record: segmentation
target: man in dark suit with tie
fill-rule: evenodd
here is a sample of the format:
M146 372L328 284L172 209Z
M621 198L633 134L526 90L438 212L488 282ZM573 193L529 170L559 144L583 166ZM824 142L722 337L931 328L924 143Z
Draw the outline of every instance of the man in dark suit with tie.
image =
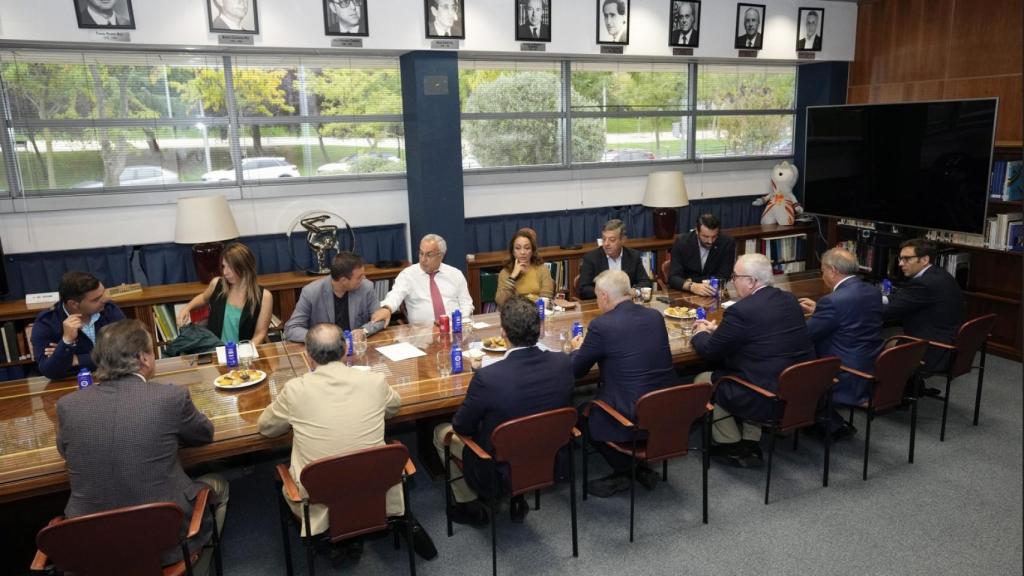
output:
M821 259L822 280L831 291L816 302L803 297L799 302L803 310L812 315L806 323L818 357L838 356L844 366L872 373L875 360L882 348L882 301L878 289L856 277L858 263L855 255L842 248L834 248L825 252ZM842 371L833 392L833 402L842 405L858 405L867 400L870 392L867 381ZM855 434L856 430L851 423L846 423L838 412L834 411L831 415L827 432L838 438Z
M900 244L899 265L907 281L895 289L893 294L887 298L883 310L885 322L896 321L902 323L904 335L950 344L963 321L964 303L961 290L955 279L943 269L933 265L937 257L937 249L934 243L921 239L912 239ZM926 373L944 369L948 361L948 352L930 345L924 359Z
M697 21L697 10L695 4L691 2L680 2L678 1L673 3L676 14L676 26L673 30L675 45L680 46L689 46L694 47L699 45L699 31L696 27Z
M106 326L91 355L97 364L96 377L102 382L62 397L57 403L58 425L56 447L66 462L71 492L64 513L69 518L123 507L159 502L173 502L185 513L181 534L186 534L195 498L204 484L209 485L217 505L217 527L221 529L228 496L228 483L218 475L207 475L192 481L185 473L178 457L179 446L199 446L213 441L214 425L193 404L186 387L149 381L156 371L151 337L139 320L123 320ZM213 522L207 514L200 534L188 544L194 553L212 536ZM165 566L182 560L180 547L165 552L163 559ZM205 555L199 562L209 562Z
M100 27L129 28L134 27L131 14L124 0L80 0L76 3L79 25L91 28Z
M463 402L450 424L442 424L435 427L434 443L443 459L445 437L453 430L460 435L471 438L486 451L492 452L491 435L496 427L511 419L568 406L574 381L569 357L560 352L544 351L536 346L541 330L536 306L524 297L516 296L507 300L500 310L501 332L509 347L504 359L475 371ZM451 454L463 461L462 479L450 484L456 504L450 513L454 522L480 525L487 523L487 513L477 498L477 494L493 495L492 468L489 462L482 461L457 438L451 440ZM511 512L514 521L520 522L530 510L523 495L513 498ZM507 470L501 470L502 476L507 479Z
M622 245L626 237L625 223L618 219L608 220L602 230L602 246L585 254L581 264L578 296L582 299L595 299L595 279L601 272L611 269L623 270L628 276L632 287L648 287L652 285L649 275L643 264L640 251Z
M734 47L738 49L753 49L760 50L762 47L763 37L760 29L761 13L757 8L751 7L744 12L743 23L744 34L737 36Z
M545 12L544 0L520 0L521 8L520 13L525 15L525 21L517 28L517 40L551 41L550 26L543 23L543 16Z
M793 295L772 286L773 273L770 261L762 253L743 254L734 265L733 281L738 302L726 309L720 325L713 321L697 321L690 345L702 359L717 365L713 373L699 374L695 381L716 381L726 375L737 376L769 391L777 390L779 374L791 365L814 358L813 347L801 307ZM759 466L762 459L760 443L761 428L743 421L741 429L736 420L764 420L772 416L772 402L742 386L726 380L717 387L714 397L714 414L712 455L728 464L743 467Z
M595 363L599 366L601 385L596 398L605 402L629 419L635 419L635 402L644 394L675 384L675 377L665 324L660 312L632 303L629 277L623 271L609 270L598 275L596 282L597 304L603 314L590 322L585 337L579 336L573 339L572 367L576 378L586 375ZM605 497L629 489L630 458L607 447L605 441L629 441L633 434L600 409L592 409L581 426L588 426L590 440L612 468L612 474L589 484L586 488L594 496ZM657 474L645 465L637 468L637 480L648 489L653 489L657 482Z
M711 286L702 282L715 276L724 282L732 272L736 256L735 242L732 238L720 232L720 221L713 215L705 212L698 219L696 228L685 236L678 237L672 246L669 279L669 287L708 297L712 293Z
M798 38L797 46L797 50L812 51L821 51L821 37L818 26L819 22L819 16L818 11L809 10L805 19L805 31L804 35Z

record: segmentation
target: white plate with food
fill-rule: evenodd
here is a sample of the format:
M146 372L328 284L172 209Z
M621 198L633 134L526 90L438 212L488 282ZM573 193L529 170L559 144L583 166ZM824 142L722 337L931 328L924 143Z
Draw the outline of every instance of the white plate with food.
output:
M214 381L215 387L223 389L239 389L254 385L263 381L267 376L264 371L256 369L236 369L217 377Z
M662 313L667 317L675 319L696 319L696 308L691 308L684 306L680 306L678 307L668 307Z
M483 339L482 344L482 349L491 352L507 352L507 344L500 335Z

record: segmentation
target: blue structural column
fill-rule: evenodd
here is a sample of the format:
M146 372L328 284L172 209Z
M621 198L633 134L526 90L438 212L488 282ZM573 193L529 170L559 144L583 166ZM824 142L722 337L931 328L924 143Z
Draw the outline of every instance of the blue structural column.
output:
M805 64L799 67L796 105L797 111L794 139L794 162L801 172L801 179L797 189L802 200L803 183L802 174L804 165L805 145L806 108L810 106L846 104L849 62L821 62L821 63Z
M420 238L429 233L441 234L447 242L446 263L465 271L467 249L462 168L458 70L458 55L453 52L418 52L405 53L400 60L402 87L404 126L407 156L406 163L412 256L416 255Z

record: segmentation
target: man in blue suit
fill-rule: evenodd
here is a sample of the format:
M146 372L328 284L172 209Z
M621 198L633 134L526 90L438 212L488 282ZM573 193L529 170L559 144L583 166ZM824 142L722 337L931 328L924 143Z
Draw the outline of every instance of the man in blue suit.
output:
M597 397L631 420L635 418L635 403L643 394L675 384L675 375L664 320L658 311L632 303L629 275L620 270L608 270L599 274L595 281L595 292L602 315L590 322L585 338L578 336L573 340L572 367L576 378L586 375L595 363L599 365L601 384ZM593 409L586 423L591 440L613 470L612 474L589 484L586 489L595 496L604 497L629 489L630 457L611 450L604 442L630 440L631 432L619 425L602 410ZM657 481L657 473L645 466L637 467L637 478L647 489L653 489Z
M822 282L833 291L816 302L803 297L799 302L804 311L812 315L806 323L818 357L838 356L844 366L872 373L874 361L882 349L882 301L878 290L857 277L858 262L855 255L842 248L834 248L825 252L821 260ZM855 405L866 401L870 391L866 381L846 372L841 372L833 393L833 402L843 405ZM837 438L853 435L856 431L852 424L845 422L837 411L832 412L827 431Z
M440 424L434 430L434 444L443 459L445 437L453 430L460 435L471 438L486 451L492 452L491 435L496 427L511 419L568 406L574 382L569 357L559 352L544 351L537 347L540 330L540 322L536 307L522 296L509 298L500 310L502 336L510 345L504 359L476 371L470 383L465 399L450 424ZM458 523L482 525L487 523L487 511L477 500L477 494L493 495L491 464L480 461L471 450L463 450L464 445L456 436L451 441L451 454L463 461L463 478L450 484L456 504L450 515ZM524 495L513 498L511 512L513 521L521 522L529 510ZM507 479L507 470L500 470L502 477Z
M774 287L771 263L764 254L754 253L741 256L734 265L732 279L738 301L726 310L720 325L712 320L696 322L691 344L701 358L719 365L715 372L698 374L697 381L715 381L726 375L737 376L769 391L776 391L780 373L791 365L814 358L813 348L802 309L793 295ZM716 387L712 455L728 464L743 467L759 466L762 458L759 442L761 434L760 427L743 421L741 430L737 420L765 420L772 416L772 402L744 387L727 380Z

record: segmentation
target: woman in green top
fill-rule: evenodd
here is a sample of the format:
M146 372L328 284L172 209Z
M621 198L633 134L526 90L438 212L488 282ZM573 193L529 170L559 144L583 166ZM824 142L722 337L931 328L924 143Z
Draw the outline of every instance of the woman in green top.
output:
M257 280L255 255L244 244L234 243L225 248L221 256L222 276L213 279L205 290L190 301L180 312L178 318L179 326L187 323L190 317L190 311L208 304L210 308L210 317L206 327L224 342L250 340L254 346L266 342L273 306L272 294L258 285Z
M510 297L515 294L538 297L552 298L554 294L554 283L549 270L538 254L534 232L528 228L523 228L516 232L509 244L509 259L499 275L495 301L499 307Z

